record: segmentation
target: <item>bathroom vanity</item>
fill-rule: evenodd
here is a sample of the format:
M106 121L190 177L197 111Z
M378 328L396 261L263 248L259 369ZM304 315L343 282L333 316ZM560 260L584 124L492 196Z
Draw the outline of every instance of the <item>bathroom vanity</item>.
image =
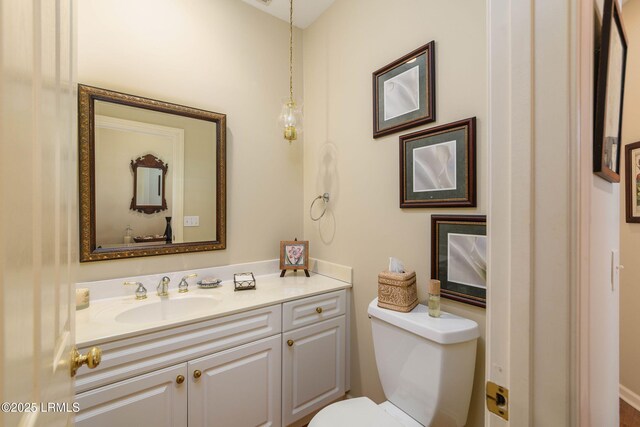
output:
M132 295L96 299L87 310L77 311L77 344L82 354L97 345L103 352L101 364L94 369L80 368L76 378L76 400L81 407L76 419L76 426L112 426L116 425L143 426L284 426L292 424L344 395L348 389L350 283L315 274L309 278L297 276L281 278L276 275L258 276L256 290L234 292L232 282L225 282L217 289L198 289L193 286L184 295L171 288L169 298L160 298L150 291L147 299L139 301Z

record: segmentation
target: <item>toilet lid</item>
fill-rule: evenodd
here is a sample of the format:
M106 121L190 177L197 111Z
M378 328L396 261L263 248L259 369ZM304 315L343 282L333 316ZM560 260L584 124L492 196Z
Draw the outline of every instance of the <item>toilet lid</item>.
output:
M390 415L371 400L365 397L347 399L330 405L319 411L309 424L309 427L405 427L401 423Z

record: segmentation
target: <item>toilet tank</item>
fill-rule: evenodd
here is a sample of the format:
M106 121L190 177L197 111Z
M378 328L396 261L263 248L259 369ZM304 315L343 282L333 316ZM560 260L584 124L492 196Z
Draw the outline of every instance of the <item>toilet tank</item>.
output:
M472 389L474 374L477 341L479 330L477 322L444 312L439 319L428 316L427 306L419 305L408 313L401 313L377 307L377 298L369 304L368 312L371 319L376 362L386 399L424 426L465 426Z

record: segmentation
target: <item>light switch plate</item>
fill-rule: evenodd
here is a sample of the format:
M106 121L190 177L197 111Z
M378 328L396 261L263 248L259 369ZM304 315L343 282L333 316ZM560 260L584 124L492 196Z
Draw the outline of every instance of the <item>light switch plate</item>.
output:
M184 216L184 226L187 227L195 227L199 226L199 216Z

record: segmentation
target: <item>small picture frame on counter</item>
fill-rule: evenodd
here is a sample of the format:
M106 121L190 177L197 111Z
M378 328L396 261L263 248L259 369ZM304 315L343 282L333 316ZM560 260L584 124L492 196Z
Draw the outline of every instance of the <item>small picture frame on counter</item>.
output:
M234 273L234 291L249 290L256 289L256 282L253 272L246 272L244 273Z
M298 270L304 270L306 277L310 277L308 270L309 268L309 241L299 241L296 239L293 241L280 241L280 267L281 273L280 277L284 277L287 270L293 270L294 272Z

